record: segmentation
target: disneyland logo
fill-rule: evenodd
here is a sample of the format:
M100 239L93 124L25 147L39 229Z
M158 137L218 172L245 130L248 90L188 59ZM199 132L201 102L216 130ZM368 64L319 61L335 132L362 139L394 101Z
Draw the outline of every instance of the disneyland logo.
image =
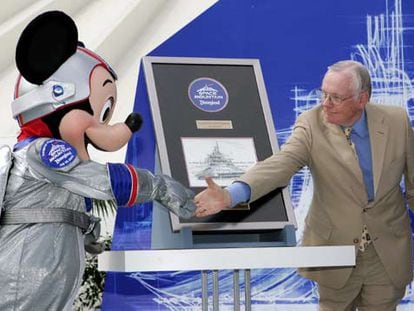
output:
M209 112L216 112L221 110L225 108L227 104L228 100L228 95L227 91L223 85L219 82L211 78L200 78L191 82L191 83L188 89L188 94L190 99L194 106L204 111Z
M42 147L41 154L42 161L46 164L51 167L58 168L62 167L70 163L75 159L76 153L75 149L68 144L62 141L56 140L49 140L44 143Z

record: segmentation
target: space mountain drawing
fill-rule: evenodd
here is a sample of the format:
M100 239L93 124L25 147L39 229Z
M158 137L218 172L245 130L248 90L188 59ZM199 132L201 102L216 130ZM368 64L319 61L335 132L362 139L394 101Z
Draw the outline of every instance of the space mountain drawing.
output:
M394 0L392 5L385 0L385 12L376 16L366 15L366 32L367 42L352 45L350 58L361 62L368 67L372 77L372 96L371 101L378 104L389 104L405 107L409 113L412 122L414 115L414 95L413 80L414 72L407 72L404 65L409 61L404 58L404 35L403 16L401 0ZM251 288L252 292L251 302L254 310L276 310L270 307L278 304L301 305L300 310L317 310L317 293L314 283L299 276L294 269L272 269L260 270L252 270ZM201 289L200 274L196 272L164 272L162 273L132 273L127 276L137 282L148 291L153 294L153 299L159 306L158 310L201 310ZM302 238L304 220L312 198L313 187L311 175L308 169L304 168L292 178L289 189L298 225L297 238L299 243ZM319 103L315 89L309 90L297 85L292 88L292 105L296 116ZM232 271L219 271L220 289L220 310L233 310L233 276ZM280 145L284 143L292 131L292 127L277 130ZM414 303L414 295L411 283L401 304ZM212 164L221 156L218 147L209 158ZM244 291L243 277L241 277L241 303L244 304ZM212 279L209 275L209 293L212 291ZM142 310L148 310L143 304ZM211 300L208 305L213 305Z
M211 153L207 155L203 163L204 167L203 169L196 173L196 177L200 180L204 180L205 176L209 176L218 179L234 179L241 176L245 172L241 168L237 167L230 158L226 157L226 155L221 152L217 141Z

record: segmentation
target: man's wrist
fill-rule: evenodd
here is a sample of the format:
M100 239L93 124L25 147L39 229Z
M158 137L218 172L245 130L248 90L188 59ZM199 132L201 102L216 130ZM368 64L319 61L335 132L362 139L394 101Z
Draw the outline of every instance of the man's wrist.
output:
M235 182L225 188L224 190L225 190L229 193L230 197L230 208L232 208L236 206L241 203L245 203L249 201L251 191L249 185L243 182Z
M232 197L230 192L225 188L222 190L224 190L225 198L225 208L231 208L233 207L232 202Z

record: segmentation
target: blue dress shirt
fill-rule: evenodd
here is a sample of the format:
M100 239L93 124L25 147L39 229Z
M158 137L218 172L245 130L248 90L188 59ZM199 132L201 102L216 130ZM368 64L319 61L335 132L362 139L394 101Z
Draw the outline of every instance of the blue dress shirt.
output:
M351 137L350 137L352 141L355 145L356 152L358 157L359 164L362 172L363 178L368 197L368 201L374 201L374 188L372 166L372 158L370 141L366 115L365 110L362 114L360 119L356 121L352 127Z
M225 188L230 193L231 199L231 207L234 207L240 203L244 203L250 200L251 191L250 186L243 182L235 182Z

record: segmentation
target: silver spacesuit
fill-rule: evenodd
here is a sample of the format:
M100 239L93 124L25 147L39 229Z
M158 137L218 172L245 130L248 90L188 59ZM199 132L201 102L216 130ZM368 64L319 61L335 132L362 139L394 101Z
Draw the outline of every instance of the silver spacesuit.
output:
M86 230L65 221L58 222L54 219L49 219L50 211L62 210L66 211L70 210L84 214L86 208L85 197L106 200L111 199L120 203L130 201L133 194L133 203L154 200L168 206L181 216L188 217L192 214L193 205L186 203L189 193L182 193L184 189L166 176L154 176L146 170L133 168L140 179L130 183L119 172L126 169L127 165L121 164L110 164L104 165L91 161L80 161L76 154L76 150L64 141L47 138L39 138L18 143L13 154L13 164L8 179L1 220L7 224L0 224L0 310L70 310L81 282L84 266L84 234ZM18 212L27 210L31 212L19 214ZM31 214L35 222L41 223L31 223ZM13 215L18 215L17 219L13 220Z

